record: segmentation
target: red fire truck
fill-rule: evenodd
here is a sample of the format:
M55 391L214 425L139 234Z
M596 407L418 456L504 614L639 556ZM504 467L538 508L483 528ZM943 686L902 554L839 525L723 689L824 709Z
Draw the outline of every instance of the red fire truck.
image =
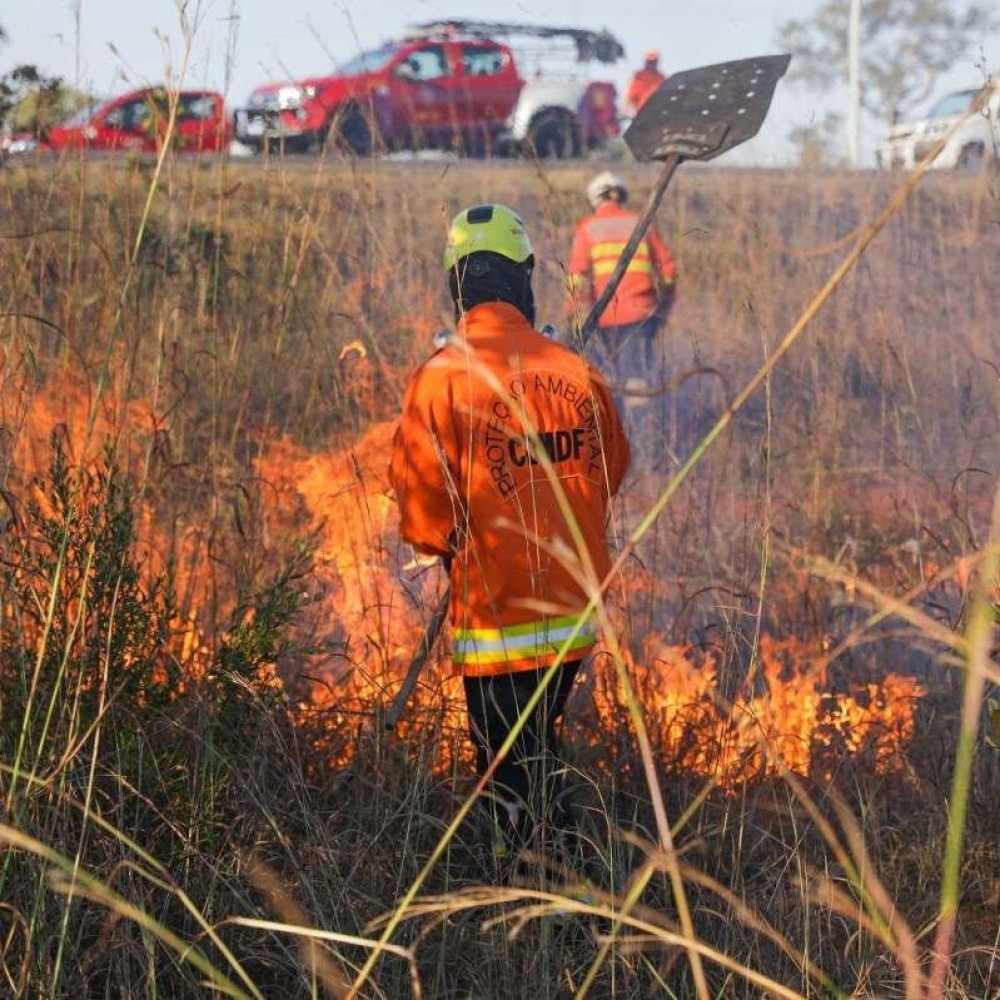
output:
M408 36L361 53L334 73L262 85L235 114L235 138L255 149L321 150L328 142L360 155L379 150L446 148L473 155L525 151L546 157L572 157L599 146L619 132L615 85L591 79L579 69L594 62L613 63L624 56L623 46L610 34L579 29L457 20L418 24ZM528 71L514 57L514 39L530 39L542 52ZM569 49L573 71L552 73L560 45Z

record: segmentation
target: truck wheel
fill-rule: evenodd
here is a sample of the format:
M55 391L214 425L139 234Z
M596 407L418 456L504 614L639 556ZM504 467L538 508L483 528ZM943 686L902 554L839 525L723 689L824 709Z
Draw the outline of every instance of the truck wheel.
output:
M961 149L956 165L957 169L970 172L975 172L979 170L984 162L985 154L985 150L981 144L975 143L964 147Z
M566 112L553 109L543 112L532 122L527 139L529 152L541 159L558 159L575 158L580 156L582 143L578 124L572 116Z
M323 142L323 132L313 132L315 133L306 134L284 140L284 151L293 154L315 154L322 150Z
M331 138L339 148L346 152L359 156L370 156L375 146L375 139L371 123L360 107L352 105L336 113L330 124Z

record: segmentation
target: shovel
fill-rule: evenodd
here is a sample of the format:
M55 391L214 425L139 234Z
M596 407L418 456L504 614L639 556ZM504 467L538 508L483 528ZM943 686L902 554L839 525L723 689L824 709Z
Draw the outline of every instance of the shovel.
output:
M419 675L433 650L448 613L450 601L450 587L446 587L425 629L402 684L384 717L385 730L394 730L416 684Z
M637 161L662 160L663 169L645 210L623 251L609 280L578 333L578 349L583 349L619 285L636 250L648 230L677 167L685 160L706 161L718 156L756 135L768 111L777 82L784 75L791 57L787 53L734 61L687 70L668 77L642 106L623 136L625 142Z
M616 291L637 248L644 237L678 166L685 160L710 160L756 135L768 111L777 82L784 74L791 58L788 53L727 62L680 72L669 77L642 106L623 137L637 161L661 160L664 167L644 213L629 240L605 288L588 315L578 334L578 346L581 351L596 327L602 313ZM449 604L450 590L446 588L423 634L400 689L385 716L385 729L394 729L443 626Z

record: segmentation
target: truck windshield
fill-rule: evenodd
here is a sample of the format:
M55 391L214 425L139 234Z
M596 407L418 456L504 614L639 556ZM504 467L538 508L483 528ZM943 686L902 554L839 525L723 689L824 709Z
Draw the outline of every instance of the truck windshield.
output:
M97 113L104 105L95 102L85 105L59 124L63 126L74 127L86 125L95 117Z
M934 104L927 114L928 119L951 117L959 115L966 112L979 91L973 89L950 93Z
M345 76L356 75L378 71L386 66L399 50L399 45L386 45L380 48L360 54L339 67L339 73Z

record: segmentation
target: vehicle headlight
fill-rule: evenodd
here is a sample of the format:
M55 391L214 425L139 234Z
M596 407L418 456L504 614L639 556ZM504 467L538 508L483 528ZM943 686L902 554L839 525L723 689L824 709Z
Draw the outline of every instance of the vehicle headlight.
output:
M291 110L296 108L300 105L302 97L301 89L297 87L283 87L278 90L277 101L279 109L284 110Z
M37 142L34 138L24 137L5 139L0 145L6 152L12 155L19 154L25 154L33 152L37 147Z
M278 89L278 107L282 110L297 110L304 101L313 99L316 94L316 86L289 86Z

